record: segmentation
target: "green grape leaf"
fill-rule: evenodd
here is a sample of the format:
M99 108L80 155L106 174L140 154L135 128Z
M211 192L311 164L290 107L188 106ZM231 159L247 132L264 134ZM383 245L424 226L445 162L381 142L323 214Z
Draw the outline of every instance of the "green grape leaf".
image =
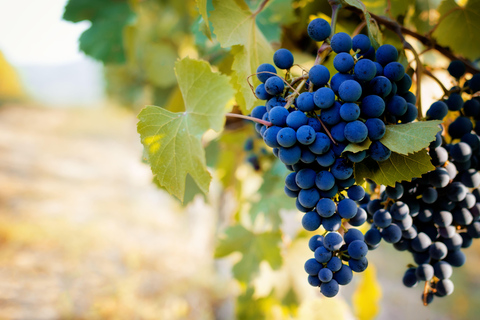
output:
M256 20L258 26L261 31L270 42L281 42L282 28L291 24L296 21L294 10L292 4L292 0L273 0L268 2L267 6L257 15Z
M282 263L282 258L279 245L281 242L281 231L266 232L257 234L250 231L240 225L235 225L227 229L224 236L220 238L215 253L216 258L224 257L234 252L240 252L242 256L241 260L234 265L233 269L233 273L236 279L242 282L248 282L254 278L259 272L260 263L264 260L268 262L273 269L277 269L281 267Z
M478 30L480 30L480 0L469 0L464 7L458 6L454 0L444 0L438 10L442 15L436 29L433 33L435 40L440 44L444 46L450 47L453 51L458 53L471 60L477 59L480 55L480 44L478 40Z
M175 62L177 58L177 51L173 46L167 43L150 43L146 45L145 52L144 67L147 80L156 86L163 88L169 87L175 84L176 80L174 70Z
M175 71L185 106L185 112L174 113L162 108L154 106L149 106L143 109L138 116L139 120L137 130L140 134L142 142L147 151L147 159L151 166L152 171L161 186L183 202L184 196L186 175L189 174L203 193L207 193L211 177L207 170L205 160L205 153L200 139L209 128L218 132L223 129L227 104L234 94L227 76L212 72L207 62L184 58L176 63Z
M373 161L370 157L359 163L354 163L354 168L355 180L357 184L362 184L364 179L367 178L380 185L394 186L396 182L405 181L410 181L416 177L421 177L421 175L436 168L431 164L430 159L431 159L426 150L421 150L421 151L408 155L403 155L392 152L390 158L382 162Z
M288 171L280 160L276 160L274 164L270 169L263 173L263 182L257 193L259 197L258 201L252 203L249 216L252 222L253 223L258 216L263 216L265 221L269 223L273 230L278 230L282 221L280 214L280 208L288 210L291 209L295 209L295 202L290 198L285 196L284 189L284 181Z
M134 14L126 0L120 1L108 0L104 1L86 0L69 0L65 8L63 19L72 22L77 22L87 20L91 21L91 27L81 34L79 41L79 46L81 51L97 60L107 63L121 64L125 62L125 56L123 38L123 33L124 27L133 19Z
M415 6L412 17L412 21L415 27L420 34L425 34L429 32L433 28L435 24L438 19L437 9L442 0L424 0L420 1L415 1Z
M390 12L391 16L395 17L401 16L405 16L408 10L415 2L415 0L390 0ZM364 3L368 11L378 15L382 15L387 16L388 2L383 0L363 0L363 4Z
M360 9L364 14L369 38L373 47L376 49L382 44L382 37L381 32L378 26L371 17L370 13L367 10L366 6L359 0L340 0L341 5L351 6Z
M244 162L246 154L243 147L248 134L253 132L250 125L247 129L241 130L225 132L223 133L218 142L219 152L218 159L215 167L216 169L216 173L222 184L226 188L234 186L238 183L238 179L236 177L236 169Z
M360 152L369 148L372 142L368 137L361 143L351 143L347 145L347 146L342 153L342 154L346 152L356 153Z
M234 55L234 61L232 65L232 69L236 74L231 77L237 91L236 98L241 110L243 114L248 114L251 109L255 105L256 99L247 80L249 76L255 73L258 66L263 63L271 62L273 54L273 50L265 37L257 26L255 19L248 7L245 3L240 3L233 0L214 0L214 10L211 12L210 19L214 28L214 32L218 40L223 48L229 47L233 46L232 51ZM254 76L249 79L255 86L260 83Z
M386 132L384 137L379 141L385 146L393 152L405 155L419 151L426 148L435 138L436 133L442 129L438 126L443 122L439 120L432 121L425 121L409 123L405 124L389 125L386 126Z

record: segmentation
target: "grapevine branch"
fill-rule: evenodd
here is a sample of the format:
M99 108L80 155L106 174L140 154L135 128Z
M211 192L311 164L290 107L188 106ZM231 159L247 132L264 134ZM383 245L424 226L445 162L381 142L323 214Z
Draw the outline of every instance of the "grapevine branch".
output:
M259 6L256 10L256 11L252 13L252 17L256 17L265 7L269 1L270 0L264 0Z
M464 63L466 67L466 71L473 74L480 73L480 70L469 61L462 57L456 55L448 48L440 45L436 43L431 39L426 36L420 34L401 25L395 21L389 19L385 17L379 16L375 14L370 12L371 17L375 19L379 23L383 25L387 28L396 31L398 28L401 32L403 34L411 36L421 42L425 46L433 48L442 54L446 57L451 60L460 60ZM353 7L347 7L347 9L358 14L362 14L362 11L360 9Z
M228 117L246 119L244 120L248 120L262 124L268 127L272 126L273 124L270 122L264 120L258 119L254 117L244 115L235 113L227 113L226 116Z
M424 74L428 76L434 80L442 89L444 93L444 96L448 95L449 91L438 78L434 75L433 74L429 69L425 68L424 69Z

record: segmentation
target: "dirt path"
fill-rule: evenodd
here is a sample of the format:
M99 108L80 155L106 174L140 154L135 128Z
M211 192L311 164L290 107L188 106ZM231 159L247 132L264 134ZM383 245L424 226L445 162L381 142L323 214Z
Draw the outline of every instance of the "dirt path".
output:
M193 205L186 212L178 213L178 203L152 186L150 169L140 162L141 148L135 128L136 120L132 114L118 110L102 109L77 110L67 109L42 109L10 105L0 107L0 319L213 319L213 305L219 297L212 275L210 231L213 227L211 213L200 205Z

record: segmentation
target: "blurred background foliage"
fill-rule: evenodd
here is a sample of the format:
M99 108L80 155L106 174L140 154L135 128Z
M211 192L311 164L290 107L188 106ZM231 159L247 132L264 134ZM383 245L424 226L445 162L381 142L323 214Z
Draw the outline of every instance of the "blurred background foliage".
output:
M152 193L143 188L114 191L113 195L121 204L108 204L122 212L149 200L153 207L137 216L137 211L117 221L95 216L101 226L86 232L81 228L56 228L40 223L17 223L6 216L0 235L5 250L0 255L0 262L12 260L12 252L22 247L67 257L62 273L75 290L60 303L61 318L90 319L229 319L233 317L240 319L403 319L407 318L472 319L480 312L478 289L480 276L475 266L480 258L478 245L467 251L470 262L453 276L457 291L451 296L427 309L419 304L420 290L402 288L401 279L405 266L411 262L400 253L385 245L369 254L372 267L365 273L356 276L352 284L342 289L341 296L335 299L320 298L318 293L307 284L302 264L311 255L306 244L311 234L301 230L301 216L283 190L284 169L256 138L253 126L242 121L229 121L221 135L209 131L204 138L208 165L214 178L209 195L203 195L191 177L187 177L184 204L179 204L162 193ZM229 75L236 90L235 108L245 112L258 102L243 95L250 90L243 75L253 74L252 65L242 64L263 48L239 37L233 45L224 45L221 35L239 23L233 18L222 22L216 10L230 6L236 14L248 17L262 4L262 0L69 0L62 18L75 23L88 20L89 28L79 37L79 48L87 55L103 64L106 91L110 98L129 112L137 112L145 105L157 105L175 112L184 110L183 98L177 84L174 67L176 61L187 56L208 61L214 70ZM450 52L476 62L480 52L477 32L480 28L480 0L427 0L364 0L369 12L393 19L434 43L450 48ZM266 50L262 54L270 58L273 50L284 47L293 51L296 63L308 68L313 65L318 47L305 32L310 19L320 17L330 20L331 8L326 0L271 0L251 21L253 30L265 39ZM85 127L91 144L120 137L128 142L131 137L119 128L132 123L109 111L100 114L97 128L84 113L75 114L75 123L54 124L55 134L75 139L81 127ZM93 148L96 164L102 173L94 182L111 191L118 180L112 179L111 163L124 168L134 166L140 154L131 155L124 151L114 152L116 143L110 143L108 152L103 152L104 145ZM14 69L0 56L0 101L21 99L24 95ZM423 63L432 67L437 77L450 82L444 71L449 60L414 37L406 37L422 55ZM17 135L21 145L34 149L28 140L37 135L49 117L33 111L31 116L22 120L30 130ZM356 12L341 9L337 29L352 34L361 25L362 19ZM403 52L402 44L396 34L380 25L382 43L392 43ZM90 279L102 285L100 290L87 293L95 302L90 304L82 300L82 289ZM426 103L442 95L441 90L424 77L429 93L422 97ZM131 228L132 232L120 240L112 230L124 230L121 226ZM108 246L118 241L126 254L120 257ZM61 246L52 253L45 248L64 241L76 249ZM66 150L83 145L81 140L58 145ZM98 272L92 255L107 261ZM80 265L88 269L87 278L78 279ZM253 138L253 151L244 152L244 143ZM160 245L164 239L154 233L168 235L175 242ZM45 152L59 156L59 150L49 150L54 144L45 144ZM56 172L55 162L48 158L49 166L44 172ZM401 61L407 66L414 57L404 54ZM13 130L8 117L2 127ZM79 311L82 303L91 307L87 312ZM332 56L326 63L333 73ZM108 277L113 274L121 279L118 283ZM67 192L74 199L76 186ZM51 201L62 202L58 193ZM48 205L37 210L50 211ZM87 206L84 211L98 212ZM157 210L155 218L147 214ZM100 282L98 274L107 275ZM54 273L49 281L56 282ZM91 251L99 243L104 245ZM113 261L121 260L120 267Z

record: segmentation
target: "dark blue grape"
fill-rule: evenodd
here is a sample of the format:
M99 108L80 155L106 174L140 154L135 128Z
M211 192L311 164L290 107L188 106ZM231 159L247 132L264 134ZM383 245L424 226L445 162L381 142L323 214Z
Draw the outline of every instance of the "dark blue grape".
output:
M354 70L354 74L356 78L362 81L369 81L373 79L376 75L377 71L375 64L371 60L367 59L360 59L355 65Z
M339 250L343 243L343 238L339 233L335 232L330 232L325 236L324 241L324 247L329 250L331 251L335 251Z
M318 89L315 93L313 97L315 105L321 109L327 109L331 107L334 104L335 100L335 94L332 89L326 87Z
M269 116L270 122L276 126L285 126L287 117L289 114L288 110L283 107L279 106L272 108L269 113Z
M398 58L398 54L397 49L393 46L389 44L386 44L379 47L376 52L376 60L383 66L387 65L388 63L396 61Z
M317 230L320 226L322 221L320 216L315 211L306 212L302 219L302 225L305 230L309 231L313 231Z
M405 100L405 99L400 96L396 95L394 95L386 104L386 110L395 116L401 116L405 114L407 110L407 104Z
M330 190L335 184L335 178L331 172L327 171L321 171L317 173L315 181L316 187L323 191L325 191Z
M346 141L344 133L345 125L346 127L346 122L340 122L331 128L330 132L334 140L341 143Z
M262 119L263 116L266 112L267 111L265 106L256 106L252 111L251 116L258 119Z
M333 297L337 295L339 291L339 286L338 282L334 279L330 280L332 281L322 283L320 286L320 292L326 297Z
M351 187L347 190L347 194L349 198L355 201L359 201L363 199L365 195L365 191L363 187L358 185Z
M375 95L368 95L362 99L361 107L361 111L363 115L367 118L375 118L380 117L383 113L385 109L385 103L383 99L379 96Z
M368 260L365 258L367 257L364 257L360 259L350 259L349 261L349 265L351 269L355 272L361 272L365 271L368 266Z
M329 23L325 20L321 18L316 18L310 22L307 28L307 32L311 39L318 42L322 41L329 37L331 32L331 28Z
M359 50L359 54L363 54L367 52L371 47L371 43L367 35L359 34L355 36L354 36L352 40L352 48L355 52Z
M276 126L272 126L267 129L263 135L264 142L270 147L275 148L281 147L280 146L277 141L277 137L278 133L281 129L280 127Z
M297 186L303 189L309 189L313 187L315 185L316 173L315 171L309 168L305 168L298 171L295 177L295 181Z
M426 264L421 264L417 267L416 272L417 279L423 281L428 281L432 279L434 275L434 271L433 267L429 264L424 263Z
M341 121L340 112L341 104L337 101L336 101L333 106L327 109L322 110L322 112L320 116L321 120L326 124L330 126L333 126L337 124Z
M261 100L267 100L271 98L272 97L265 89L265 84L261 83L256 87L255 92L256 97Z
M465 117L458 117L449 125L448 130L449 135L454 139L459 139L464 135L468 133L470 133L473 128L472 122L471 122L469 118Z
M414 104L407 102L407 110L403 115L399 117L399 120L403 123L407 123L412 122L417 118L418 114L418 110Z
M341 226L342 220L340 216L336 214L333 215L333 216L326 218L325 218L322 220L322 224L325 230L330 231L337 231Z
M308 119L306 115L303 112L299 111L293 111L288 115L286 120L286 124L293 129L296 130L303 125L305 125L308 123Z
M311 251L315 251L318 247L323 246L323 236L319 235L315 235L310 238L308 245Z
M315 140L316 136L316 132L315 131L312 127L307 125L304 125L297 129L296 135L298 142L304 145L308 145L312 144Z
M387 160L390 156L392 152L379 141L373 141L369 148L371 157L374 160L380 162Z
M410 76L408 74L404 74L404 75L400 80L396 81L397 89L397 93L402 94L402 95L408 92L412 84L412 80Z
M455 60L451 61L447 69L451 76L456 77L454 78L459 78L463 75L464 75L466 71L466 67L464 63L462 61L458 60Z
M391 81L387 78L383 76L377 76L371 80L369 84L369 88L372 94L379 96L383 98L387 97L392 91L392 85Z
M314 110L315 108L315 104L313 98L313 93L309 92L302 92L298 97L296 101L296 105L299 110L305 112L309 112Z
M330 74L329 69L322 65L314 65L309 71L309 80L316 86L321 87L325 86L330 78Z
M275 67L272 65L267 63L263 63L256 69L257 77L263 84L269 78L273 76L277 73Z
M349 219L353 218L356 214L357 212L357 208L358 208L356 204L353 200L347 198L342 200L338 203L337 208L338 213L341 217L345 219Z
M407 269L403 277L403 284L407 287L415 287L417 284L418 283L416 275L416 268L411 268Z
M368 130L368 136L372 141L379 140L385 135L386 131L386 127L383 121L377 118L371 118L366 121L365 124Z
M316 161L317 159L317 163L323 167L328 167L335 163L336 157L333 151L331 150L330 150L324 154L317 156Z
M335 280L341 285L346 285L350 283L353 277L353 273L351 268L347 265L342 265L341 269L338 271L334 273L333 278Z
M319 155L324 154L329 151L331 145L331 141L327 135L323 133L318 132L314 135L316 135L315 140L313 143L308 146L308 147L312 153Z
M296 136L296 132L292 128L286 127L280 130L277 134L277 141L280 146L285 147L290 147L294 146L297 140Z
M295 146L288 148L280 147L279 150L279 158L284 164L291 165L295 164L300 160L301 154L301 149L300 147L295 145Z
M352 49L352 45L353 45L351 37L346 33L342 32L338 32L340 33L337 33L332 37L330 45L331 45L332 49L335 53L348 52Z
M340 115L342 119L348 122L352 121L357 120L360 115L360 109L358 105L354 103L345 103L341 106L340 111Z
M447 115L448 111L448 106L442 101L437 101L432 104L428 110L426 114L428 118L438 120L443 120L443 118Z
M321 284L321 282L319 278L317 277L319 276L309 275L307 279L308 283L312 286L315 287L319 287Z
M318 202L320 198L320 194L316 188L312 188L310 189L304 189L300 190L299 194L297 199L299 200L300 204L306 208L314 208Z
M341 99L347 102L354 102L358 100L361 96L362 94L362 88L360 84L356 81L354 80L346 80L339 86L338 93Z
M355 143L360 143L364 141L367 137L368 135L368 130L366 126L363 122L357 120L352 122L351 122L346 125L345 128L344 134L346 139L350 142Z
M404 77L405 73L405 69L402 64L401 64L397 62L391 62L384 66L384 76L388 78L389 80L394 81L398 81L402 79Z
M292 53L287 49L281 48L274 53L273 59L274 63L278 68L283 69L288 69L292 67L294 60Z
M305 262L304 267L306 273L313 276L317 276L319 271L321 270L322 266L316 259L311 258Z
M351 258L354 259L358 260L363 258L367 255L368 251L368 248L365 242L361 240L353 240L348 246L348 253Z
M334 214L336 210L336 206L335 202L330 199L326 198L323 198L318 201L316 208L318 214L323 218L328 218L334 215Z

